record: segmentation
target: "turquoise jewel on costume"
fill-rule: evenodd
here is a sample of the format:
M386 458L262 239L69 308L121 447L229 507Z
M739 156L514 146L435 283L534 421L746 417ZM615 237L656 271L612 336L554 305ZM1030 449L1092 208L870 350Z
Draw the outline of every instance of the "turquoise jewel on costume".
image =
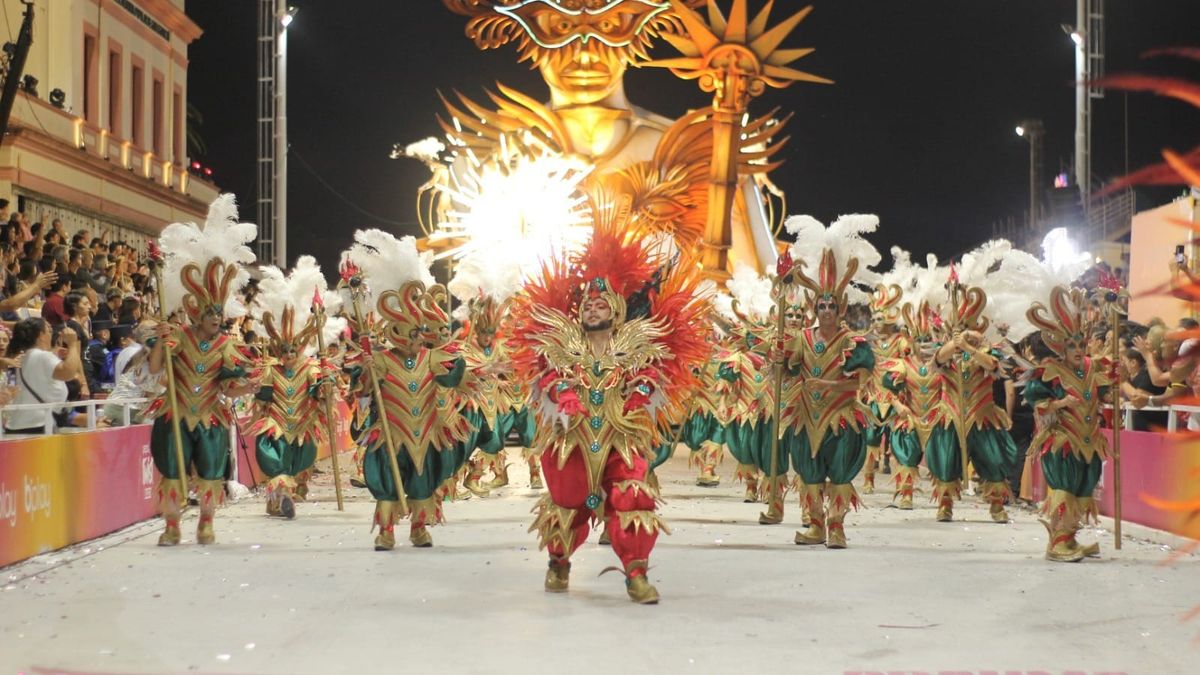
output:
M210 349L211 345L209 341L201 341L198 346L201 352L206 352Z
M819 342L814 345L814 349L815 353L820 354L824 353L826 346L824 342Z
M192 392L197 394L201 392L201 386L197 385L192 388Z
M441 398L439 398L436 404L440 407L445 405L445 399Z
M812 397L814 401L819 401L821 398L821 393L819 392L813 392Z
M1076 369L1075 373L1077 377L1081 378L1085 375L1083 369Z
M418 386L416 382L410 382L408 385L408 390L411 392L417 392L418 388Z
M1091 422L1092 418L1091 416L1085 416L1085 422Z
M197 373L204 373L206 369L206 365L202 363L195 365L195 369Z
M590 402L595 405L599 405L603 403L604 399L604 395L602 391L598 390L591 390L589 397Z
M1092 394L1089 390L1089 392L1084 392L1083 397L1085 400L1089 400L1092 398Z
M756 374L754 378L756 382L762 382L764 377L760 374Z
M484 347L483 352L485 356L491 356L492 354L492 347Z
M411 369L415 368L416 362L415 358L406 358L404 364L407 369Z
M928 368L925 366L921 366L919 369L919 374L923 376L927 375L928 373Z
M598 376L601 374L600 365L600 361L594 361L592 369L594 375Z
M649 396L651 392L649 385L643 383L636 386L636 390L640 393L646 396Z
M924 385L923 384L920 388L920 392L923 394L928 394L929 391L928 386Z
M594 416L590 418L589 423L591 427L596 430L600 429L603 424L603 419L599 416Z
M589 494L585 501L585 506L590 509L595 509L600 506L602 500L600 496L596 494Z
M295 409L294 407L290 407L286 410L287 414L291 415L295 413Z
M812 369L812 373L814 376L818 376L822 373L822 369L818 366L814 366Z
M593 441L590 445L590 450L594 453L599 452L600 448L600 445L598 441Z
M420 408L415 406L411 409L411 413L415 416L420 414Z
M570 387L569 386L566 382L559 382L557 385L557 391L561 392L566 390Z
M966 362L970 360L970 354L964 352L962 355L962 361Z
M198 411L197 407L193 406L190 409L190 410L192 414L196 414L199 412Z
M295 394L295 388L290 386L286 388L286 393L289 397L290 396Z
M285 377L290 378L294 377L295 373L293 369L290 368L285 371Z

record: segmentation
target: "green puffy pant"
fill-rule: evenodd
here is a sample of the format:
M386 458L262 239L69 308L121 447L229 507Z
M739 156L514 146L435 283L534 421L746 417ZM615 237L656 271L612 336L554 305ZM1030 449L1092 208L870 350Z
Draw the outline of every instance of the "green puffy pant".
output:
M255 448L257 463L268 479L280 475L295 476L312 467L315 462L318 450L317 444L312 440L301 443L288 442L281 438L272 438L263 433L256 440Z
M1041 457L1042 470L1048 486L1051 490L1062 490L1081 498L1091 498L1102 475L1103 461L1099 455L1094 455L1090 462L1070 452L1048 452Z
M863 432L844 428L837 432L827 431L821 441L817 453L813 456L808 436L803 429L787 429L781 441L781 448L786 448L796 471L805 485L823 485L827 479L834 485L851 483L865 464L867 452L866 438Z
M203 480L224 480L229 457L229 428L217 425L206 427L201 425L189 430L181 419L181 439L185 465L194 466L197 476ZM152 426L150 443L152 456L156 467L163 477L169 479L180 479L172 423L164 416L155 419Z
M975 429L968 433L967 441L970 460L979 478L985 482L1005 482L1017 458L1017 447L1006 429ZM963 479L962 455L957 434L952 427L935 427L931 434L928 446L925 450L927 466L935 478L944 483Z
M536 433L535 419L533 414L527 406L518 412L511 411L497 414L496 421L496 428L480 434L478 446L481 451L487 454L496 455L504 448L507 437L513 430L517 432L522 447L531 447Z

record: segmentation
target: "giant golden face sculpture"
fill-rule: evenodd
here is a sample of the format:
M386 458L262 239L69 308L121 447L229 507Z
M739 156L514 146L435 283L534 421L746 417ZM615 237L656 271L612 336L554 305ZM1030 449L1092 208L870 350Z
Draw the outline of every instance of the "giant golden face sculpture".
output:
M442 0L449 9L471 17L465 32L481 49L491 49L515 42L522 61L528 61L538 68L549 85L572 104L585 105L602 100L618 89L627 66L636 60L649 58L646 51L654 38L665 32L675 33L682 29L667 0Z

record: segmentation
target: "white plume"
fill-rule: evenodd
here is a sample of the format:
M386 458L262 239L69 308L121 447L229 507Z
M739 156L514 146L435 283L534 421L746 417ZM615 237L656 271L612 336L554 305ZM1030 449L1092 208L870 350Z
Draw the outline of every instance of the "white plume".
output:
M311 308L315 292L319 292L324 303L326 312L324 335L327 344L336 340L346 324L344 319L334 317L342 307L342 300L338 293L329 289L325 278L314 257L305 255L299 258L294 268L286 275L276 266L260 266L262 277L259 284L259 292L251 312L254 319L261 322L264 314L270 313L278 330L285 330L280 324L286 307L291 306L294 312L292 330L293 334L300 332L309 322L312 316Z
M194 223L173 223L164 227L158 241L164 257L162 299L164 314L169 315L180 308L185 293L181 276L183 268L190 263L196 264L203 271L209 261L217 257L224 262L238 264L239 270L229 290L229 297L225 299L225 317L234 318L245 314L245 308L237 294L248 283L250 276L245 266L255 263L255 255L247 245L256 238L258 227L251 223L239 223L235 194L224 193L211 203L203 228Z
M771 294L773 284L771 278L761 276L751 267L743 263L737 263L732 276L726 284L731 296L731 300L736 300L739 310L752 320L762 321L767 319L774 305Z
M911 304L915 310L923 301L927 302L932 309L940 314L942 308L948 300L948 296L945 286L949 276L949 270L947 266L939 266L937 256L928 253L925 266L914 266L910 286L905 289L905 304Z
M403 155L408 157L417 159L424 162L429 163L438 161L440 154L445 151L446 147L442 141L435 137L429 137L407 145L403 148Z
M805 215L789 217L785 223L785 229L797 238L791 249L791 254L797 265L803 264L804 273L812 277L819 268L821 258L825 249L833 250L839 273L844 273L850 259L857 258L859 267L847 291L847 299L851 304L868 302L868 295L864 288L869 289L874 287L880 279L879 273L871 268L879 264L882 259L880 252L862 236L875 232L879 225L879 217L871 214L852 214L841 216L827 227L812 217Z
M522 271L517 259L509 256L496 256L486 259L481 255L472 254L456 263L454 276L448 285L448 289L455 297L464 302L480 297L490 297L499 305L515 295L522 286Z
M960 283L965 287L976 286L987 291L988 278L989 272L994 272L1005 255L1012 250L1012 245L1009 241L1002 239L988 241L980 246L963 256L957 268Z
M398 289L409 281L421 281L427 288L436 282L429 269L432 261L432 252L418 252L415 237L408 236L398 239L391 234L378 229L356 230L354 244L343 255L343 261L350 261L361 270L367 289L367 304L361 310L368 312L374 310L379 296L386 291Z

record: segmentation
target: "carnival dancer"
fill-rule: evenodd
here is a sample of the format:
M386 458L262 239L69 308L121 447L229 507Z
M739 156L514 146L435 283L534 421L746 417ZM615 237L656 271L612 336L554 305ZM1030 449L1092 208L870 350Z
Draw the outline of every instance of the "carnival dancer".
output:
M901 358L910 350L909 340L902 330L901 310L903 295L902 277L909 276L912 267L909 252L893 246L891 253L894 261L892 270L887 273L873 291L868 305L871 311L873 336L872 345L878 363ZM876 468L880 468L889 474L887 457L891 443L890 420L892 413L892 392L881 382L887 371L882 368L877 368L863 391L864 400L871 407L876 423L870 425L866 434L868 453L864 471L863 492L868 495L874 492Z
M171 316L181 310L190 323L180 328L163 319L157 326L157 340L149 355L149 369L152 374L167 372L168 389L148 406L145 416L154 418L150 446L155 465L162 477L157 491L158 505L166 524L158 542L160 546L173 546L181 542L180 519L187 495L186 474L193 469L198 478L196 488L200 511L196 540L200 544L216 543L213 522L216 508L224 499L223 485L228 457L229 427L233 422L232 413L220 397L234 398L257 390L258 381L247 378L246 364L233 341L221 331L224 319L245 313L235 295L250 279L245 266L254 262L254 254L246 245L258 234L255 224L237 222L237 208L233 194L222 194L210 206L204 228L192 223L173 223L162 230L160 247L152 250L158 287L162 289L162 316Z
M531 528L550 555L544 588L551 593L568 590L571 554L586 540L590 521L603 521L622 566L629 598L637 603L657 603L659 594L646 578L649 556L664 523L655 512L657 491L647 483L647 458L660 443L658 414L666 409L684 410L684 399L695 390L693 371L709 355L705 341L707 302L696 294L695 266L649 255L637 237L627 237L612 226L599 222L585 251L547 264L513 304L511 339L516 376L534 384L534 397L539 407L539 439L548 494L535 506L536 518Z
M1011 496L1007 478L1018 454L1009 431L1011 423L1006 412L993 401L993 384L1001 374L1003 353L994 346L986 333L991 323L987 315L988 297L982 285L987 285L988 272L1012 247L1007 241L997 240L986 244L962 259L961 272L952 265L946 287L946 304L943 310L943 343L936 353L936 364L946 372L945 396L954 409L955 436L953 445L936 443L926 448L926 461L933 478L933 501L938 504L936 519L941 522L952 522L954 501L960 498L968 464L981 479L980 488L993 522L1008 523L1008 515L1003 506Z
M343 258L363 279L350 281L351 288L365 295L366 304L377 312L373 341L363 340L358 384L372 393L377 417L366 434L367 452L364 462L364 480L376 500L375 523L381 530L374 543L377 551L393 550L395 544L394 527L398 517L410 516L410 541L414 547L431 547L433 540L426 526L442 521L441 503L435 496L438 488L460 468L455 449L477 431L462 413L463 397L456 389L464 384L465 363L447 348L448 316L440 304L445 301L445 288L435 284L428 268L431 256L418 253L412 236L399 239L379 230L361 230L355 233L355 243ZM353 297L354 312L362 326L363 298Z
M275 266L261 267L262 276L252 315L256 315L268 337L267 353L260 364L264 377L256 395L257 415L250 430L256 437L255 448L258 465L267 477L266 514L291 519L295 517L297 477L308 472L316 461L318 439L327 433L329 420L325 419L324 400L337 394L334 388L335 373L323 371L320 360L313 355L316 330L324 329L329 340L341 332L346 322L338 319L325 320L323 328L315 323L312 308L315 293L322 304L335 311L341 300L327 289L325 279L313 256L301 256L287 276ZM327 440L334 452L335 438Z
M1025 387L1025 399L1035 410L1037 427L1030 451L1039 456L1049 492L1042 508L1048 533L1046 559L1058 562L1076 562L1100 552L1098 543L1081 545L1075 540L1082 523L1099 517L1093 494L1102 474L1103 461L1108 457L1108 441L1100 431L1101 409L1105 389L1112 385L1114 372L1110 358L1087 355L1087 344L1095 324L1089 317L1089 302L1080 289L1053 288L1047 304L1038 301L1028 311L1028 320L1041 331L1036 367Z
M780 269L780 279L794 279L807 292L806 299L817 318L817 325L789 335L782 354L776 353L790 378L780 403L780 456L786 449L803 485L800 489L801 503L809 508L809 529L796 533L795 543L805 545L825 544L829 548L845 548L844 517L859 501L852 482L867 459L865 429L872 412L859 399L859 389L875 368L875 357L866 339L847 328L843 320L850 302L852 281L874 279L867 268L879 262L881 255L860 235L875 231L879 218L869 215L843 216L828 227L808 216L790 217L785 227L797 237L790 254L797 261L795 269ZM815 280L804 273L806 268L816 271Z
M462 351L467 369L478 379L477 396L472 402L479 410L486 425L477 442L479 452L469 459L464 486L474 494L484 497L491 490L508 485L509 479L504 450L506 440L511 433L516 433L529 465L531 489L541 489L540 459L532 451L536 429L533 412L527 406L528 386L512 377L509 351L505 342L506 326L504 319L510 299L520 288L521 272L519 268L494 260L487 262L472 257L460 262L449 285L450 291L463 303L460 308L469 320ZM493 479L485 484L482 479L486 471L492 471Z

